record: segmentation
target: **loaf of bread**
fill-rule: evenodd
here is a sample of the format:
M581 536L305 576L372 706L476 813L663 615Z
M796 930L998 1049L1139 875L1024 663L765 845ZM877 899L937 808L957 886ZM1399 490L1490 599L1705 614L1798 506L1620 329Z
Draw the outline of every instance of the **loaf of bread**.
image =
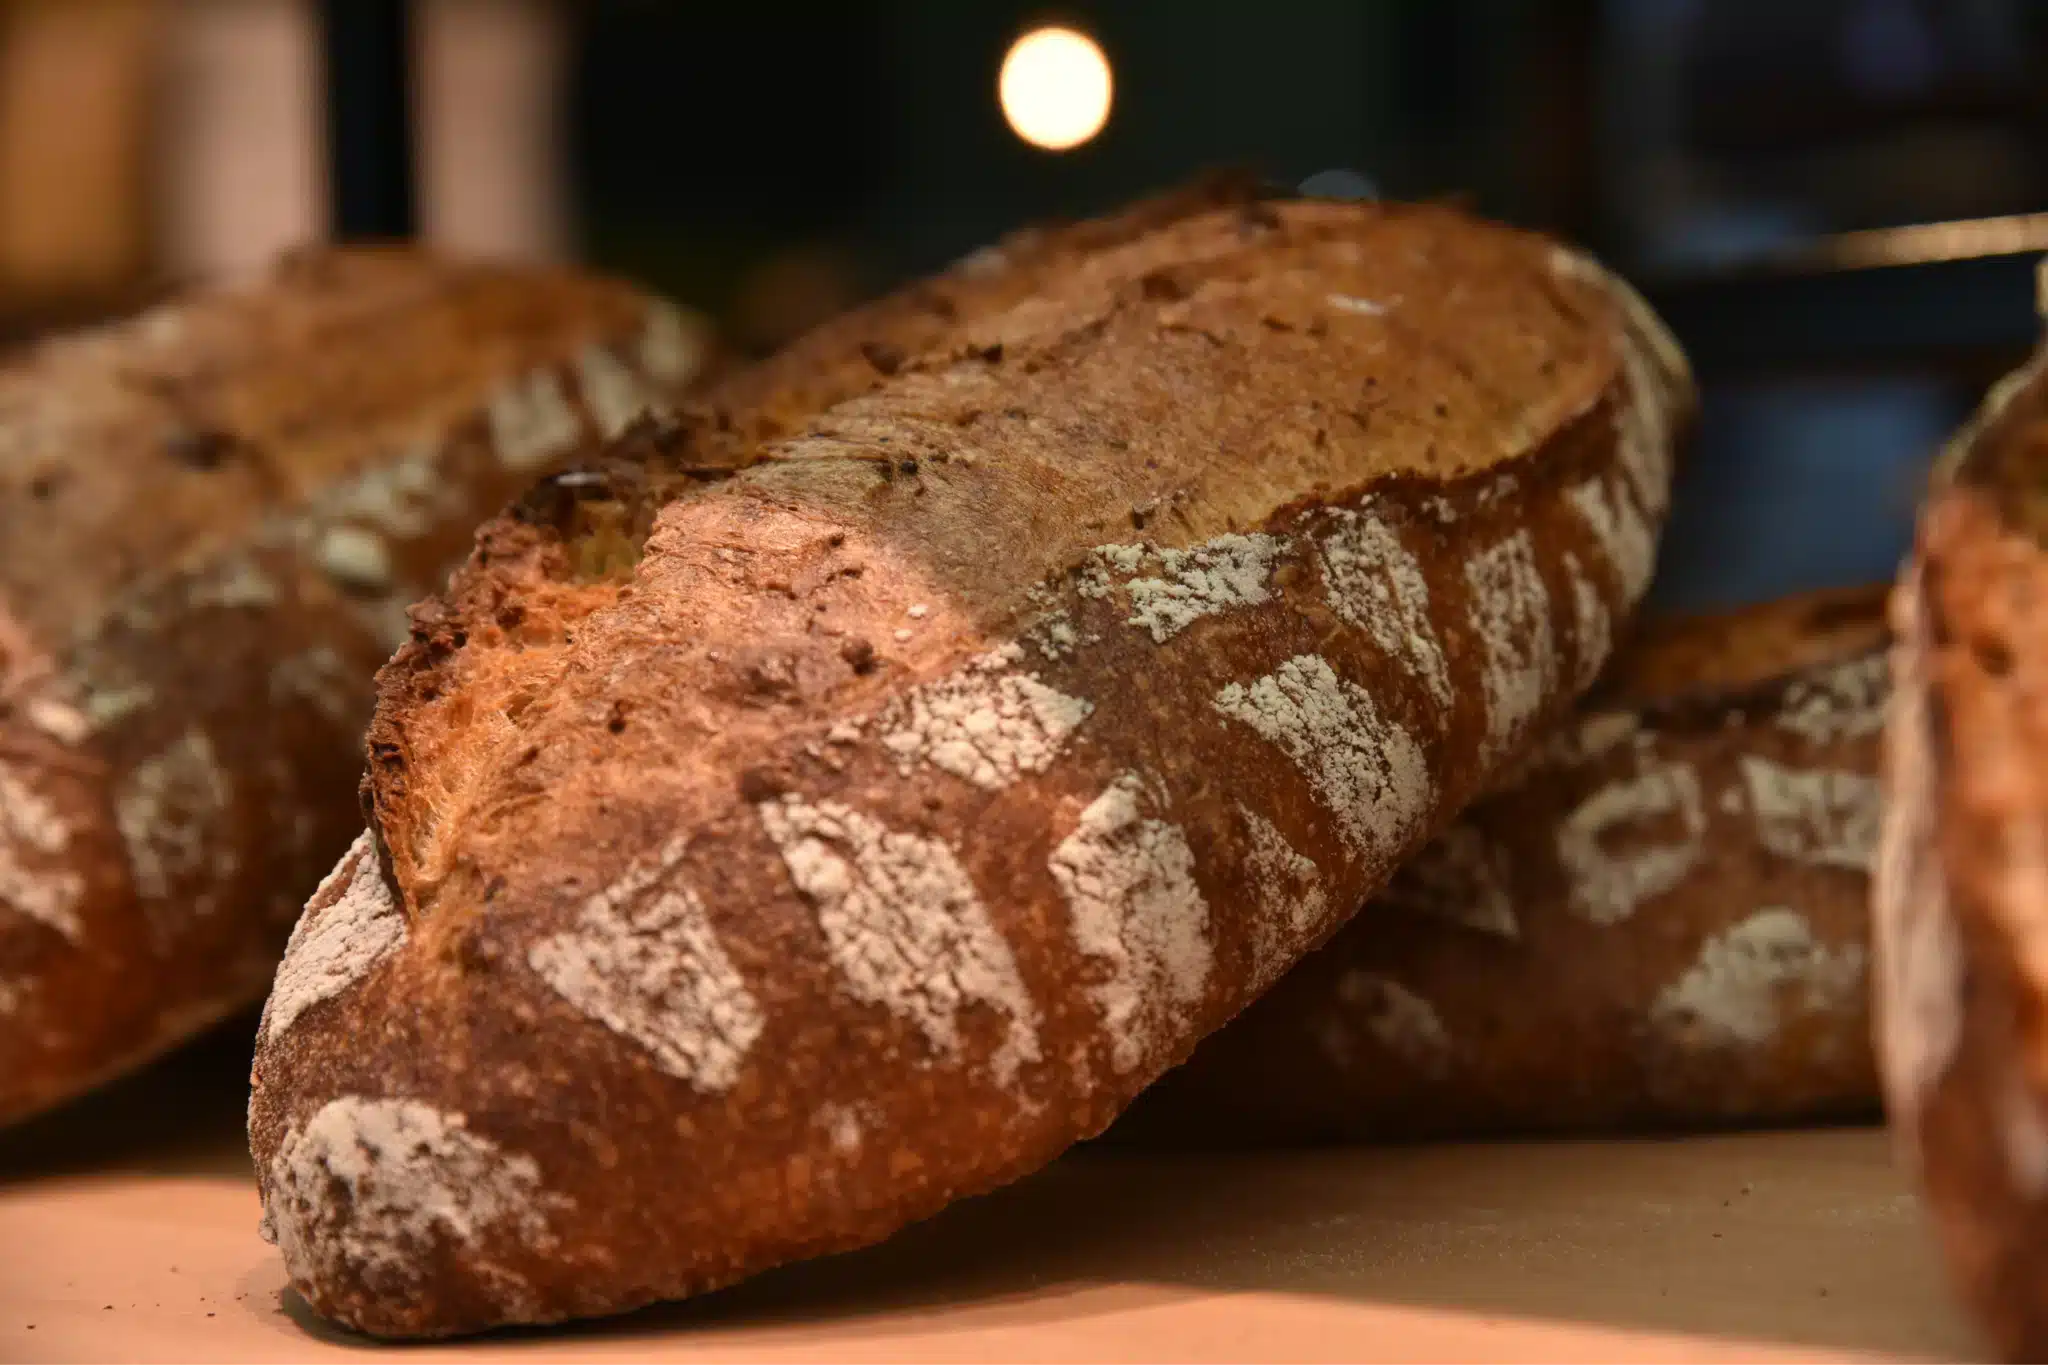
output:
M1184 214L1040 261L1028 296L957 317L943 344L901 357L871 390L808 416L798 437L740 451L694 424L642 432L542 487L489 529L447 593L415 610L413 639L381 673L364 790L371 827L308 905L269 999L253 1076L249 1131L266 1217L294 1284L319 1313L381 1336L430 1335L609 1312L705 1290L792 1259L854 1247L1033 1169L1092 1133L1337 924L1554 721L1605 663L1614 629L1644 587L1690 385L1677 349L1634 295L1582 256L1445 209L1260 201Z
M2043 488L2048 485L2048 349L1996 389L1940 462L1893 605L1895 698L1884 750L1885 813L1875 890L1877 1039L1887 1106L1901 1152L1917 1172L1956 1281L2004 1356L2018 1361L2048 1358L2048 942L2048 718L2040 695L2048 683L2048 632L2027 624L2048 599Z
M44 343L0 369L0 1122L23 1117L122 1071L263 994L300 903L362 824L354 794L375 669L407 635L406 605L441 584L470 547L476 525L555 461L627 423L690 379L705 348L694 321L625 287L564 273L457 266L391 250L294 256L266 279L177 301L116 326Z
M1790 1122L1876 1113L1866 994L1868 866L1877 833L1877 752L1888 686L1882 589L1822 592L1734 611L1648 622L1633 635L1579 714L1502 790L1471 808L1328 943L1140 1099L1113 1136L1158 1144L1393 1139Z

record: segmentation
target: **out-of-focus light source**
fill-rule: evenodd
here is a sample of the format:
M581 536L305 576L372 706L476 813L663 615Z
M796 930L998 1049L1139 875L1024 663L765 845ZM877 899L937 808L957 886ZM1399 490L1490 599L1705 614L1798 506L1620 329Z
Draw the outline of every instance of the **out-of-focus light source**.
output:
M999 100L1009 126L1023 141L1049 151L1067 151L1095 138L1105 124L1111 107L1113 82L1110 65L1100 46L1088 36L1068 28L1044 27L1021 36L1006 53L999 77Z

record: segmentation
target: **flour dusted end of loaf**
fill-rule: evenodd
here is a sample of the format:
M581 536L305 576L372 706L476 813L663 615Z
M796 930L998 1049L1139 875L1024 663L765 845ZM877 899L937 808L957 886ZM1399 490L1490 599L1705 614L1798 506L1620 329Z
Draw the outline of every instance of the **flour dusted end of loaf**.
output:
M857 1246L1035 1168L1092 1133L1316 942L1540 734L1593 675L1641 588L1691 390L1676 350L1625 288L1576 255L1444 209L1245 200L1185 200L1039 238L1017 263L1031 289L1003 288L1004 267L945 280L951 327L876 373L841 363L865 339L844 323L797 348L818 370L785 388L745 375L723 390L723 425L642 428L482 532L477 554L382 675L365 792L374 831L351 876L386 879L377 895L330 889L308 909L307 954L336 906L396 904L404 923L391 948L371 929L345 974L310 956L289 1024L275 1008L257 1057L250 1135L269 1218L297 1287L320 1312L380 1335L428 1335L608 1311L710 1289L787 1260ZM307 1180L339 1112L432 1128L433 1175L401 1143L357 1143L345 1189Z

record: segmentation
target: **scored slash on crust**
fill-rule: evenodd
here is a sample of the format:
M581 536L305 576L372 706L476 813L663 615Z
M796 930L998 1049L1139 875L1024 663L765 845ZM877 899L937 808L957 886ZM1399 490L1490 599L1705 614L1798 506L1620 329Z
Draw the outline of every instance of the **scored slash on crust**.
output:
M1252 952L1254 975L1259 986L1270 984L1291 964L1295 945L1315 938L1330 914L1330 904L1315 863L1294 849L1275 825L1241 803L1236 808L1248 834L1247 863L1261 912L1255 928Z
M761 1009L717 938L700 899L674 876L688 841L677 838L648 865L636 868L583 905L574 929L542 940L528 952L529 964L555 992L581 1012L647 1050L663 1070L708 1092L724 1091L737 1080L746 1055L766 1025Z
M1481 682L1488 718L1488 762L1497 764L1514 748L1556 689L1557 662L1549 598L1537 562L1533 541L1527 531L1520 531L1468 559L1464 572L1472 603L1471 617L1483 651Z
M971 1001L987 1004L1008 1017L1006 1037L989 1061L998 1082L1008 1086L1021 1064L1039 1060L1038 1017L1008 944L996 928L955 852L939 839L895 831L837 802L808 803L786 796L762 802L755 809L795 885L814 906L833 964L856 998L880 1006L914 1024L938 1053L952 1059L961 1049L958 1012Z
M1338 616L1354 627L1364 629L1387 655L1422 681L1445 717L1455 701L1447 668L1431 619L1429 590L1418 560L1406 549L1395 530L1373 513L1369 498L1356 509L1332 509L1328 514L1329 530L1315 541L1329 603Z
M1233 682L1218 693L1212 704L1223 714L1242 722L1286 753L1337 820L1347 842L1357 854L1389 864L1422 819L1433 796L1433 781L1422 749L1401 725L1384 716L1369 692L1341 678L1321 656L1301 654L1249 687Z
M1202 1000L1213 962L1208 908L1193 878L1194 857L1180 828L1142 813L1153 797L1137 773L1124 773L1082 811L1075 828L1053 851L1049 868L1067 905L1072 938L1083 953L1109 965L1110 980L1089 990L1101 1011L1115 1069L1130 1072L1150 1057L1159 1028L1155 1015L1175 1007L1184 1010Z

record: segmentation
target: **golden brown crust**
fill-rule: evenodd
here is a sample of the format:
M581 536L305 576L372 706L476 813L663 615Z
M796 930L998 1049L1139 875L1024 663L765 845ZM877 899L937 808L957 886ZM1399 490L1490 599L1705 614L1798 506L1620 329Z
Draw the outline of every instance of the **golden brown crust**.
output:
M1899 693L1885 754L1887 821L1876 891L1878 1041L1888 1107L1901 1150L1919 1174L1956 1281L2006 1359L2037 1359L2048 1353L2048 953L2048 860L2042 838L2048 823L2048 718L2041 701L2048 660L2034 621L2048 587L2040 511L2041 441L2048 404L2039 359L1995 392L1947 458L1893 603L1901 640L1894 661Z
M762 441L798 434L816 413L874 387L899 370L937 352L942 360L964 352L963 322L990 317L1045 290L1081 261L1203 213L1229 208L1256 213L1265 192L1249 175L1224 171L1141 201L1098 220L1029 226L971 254L947 270L824 323L759 364L723 377L705 404L744 422L749 437Z
M0 840L0 1122L20 1117L93 1085L262 996L296 907L361 822L352 799L373 670L405 634L405 604L436 586L469 545L474 525L542 469L651 402L673 399L699 362L695 323L623 286L564 273L457 266L398 251L301 253L250 286L193 295L118 325L47 342L0 370Z
M1096 1130L1370 891L1599 670L1614 622L1642 589L1690 381L1606 275L1538 240L1438 210L1291 203L1199 213L1076 256L1019 303L960 319L958 348L933 348L783 443L749 449L746 418L642 432L485 531L477 554L382 675L365 789L373 830L300 922L325 957L288 955L259 1044L250 1126L269 1224L298 1288L319 1311L380 1335L426 1335L608 1311L711 1288L789 1259L855 1246L1034 1168Z
M1890 641L1884 613L1885 588L1874 586L1808 592L1726 611L1651 615L1633 624L1624 647L1587 698L1587 707L1671 706L1695 697L1708 711L1752 689L1781 686L1801 673L1883 651Z
M1876 832L1876 749L1885 698L1883 590L1817 592L1742 610L1644 623L1584 708L1508 787L1480 802L1398 875L1392 888L1138 1102L1122 1133L1137 1141L1190 1143L1408 1138L1794 1121L1868 1114L1877 1106L1865 1000L1867 866Z

